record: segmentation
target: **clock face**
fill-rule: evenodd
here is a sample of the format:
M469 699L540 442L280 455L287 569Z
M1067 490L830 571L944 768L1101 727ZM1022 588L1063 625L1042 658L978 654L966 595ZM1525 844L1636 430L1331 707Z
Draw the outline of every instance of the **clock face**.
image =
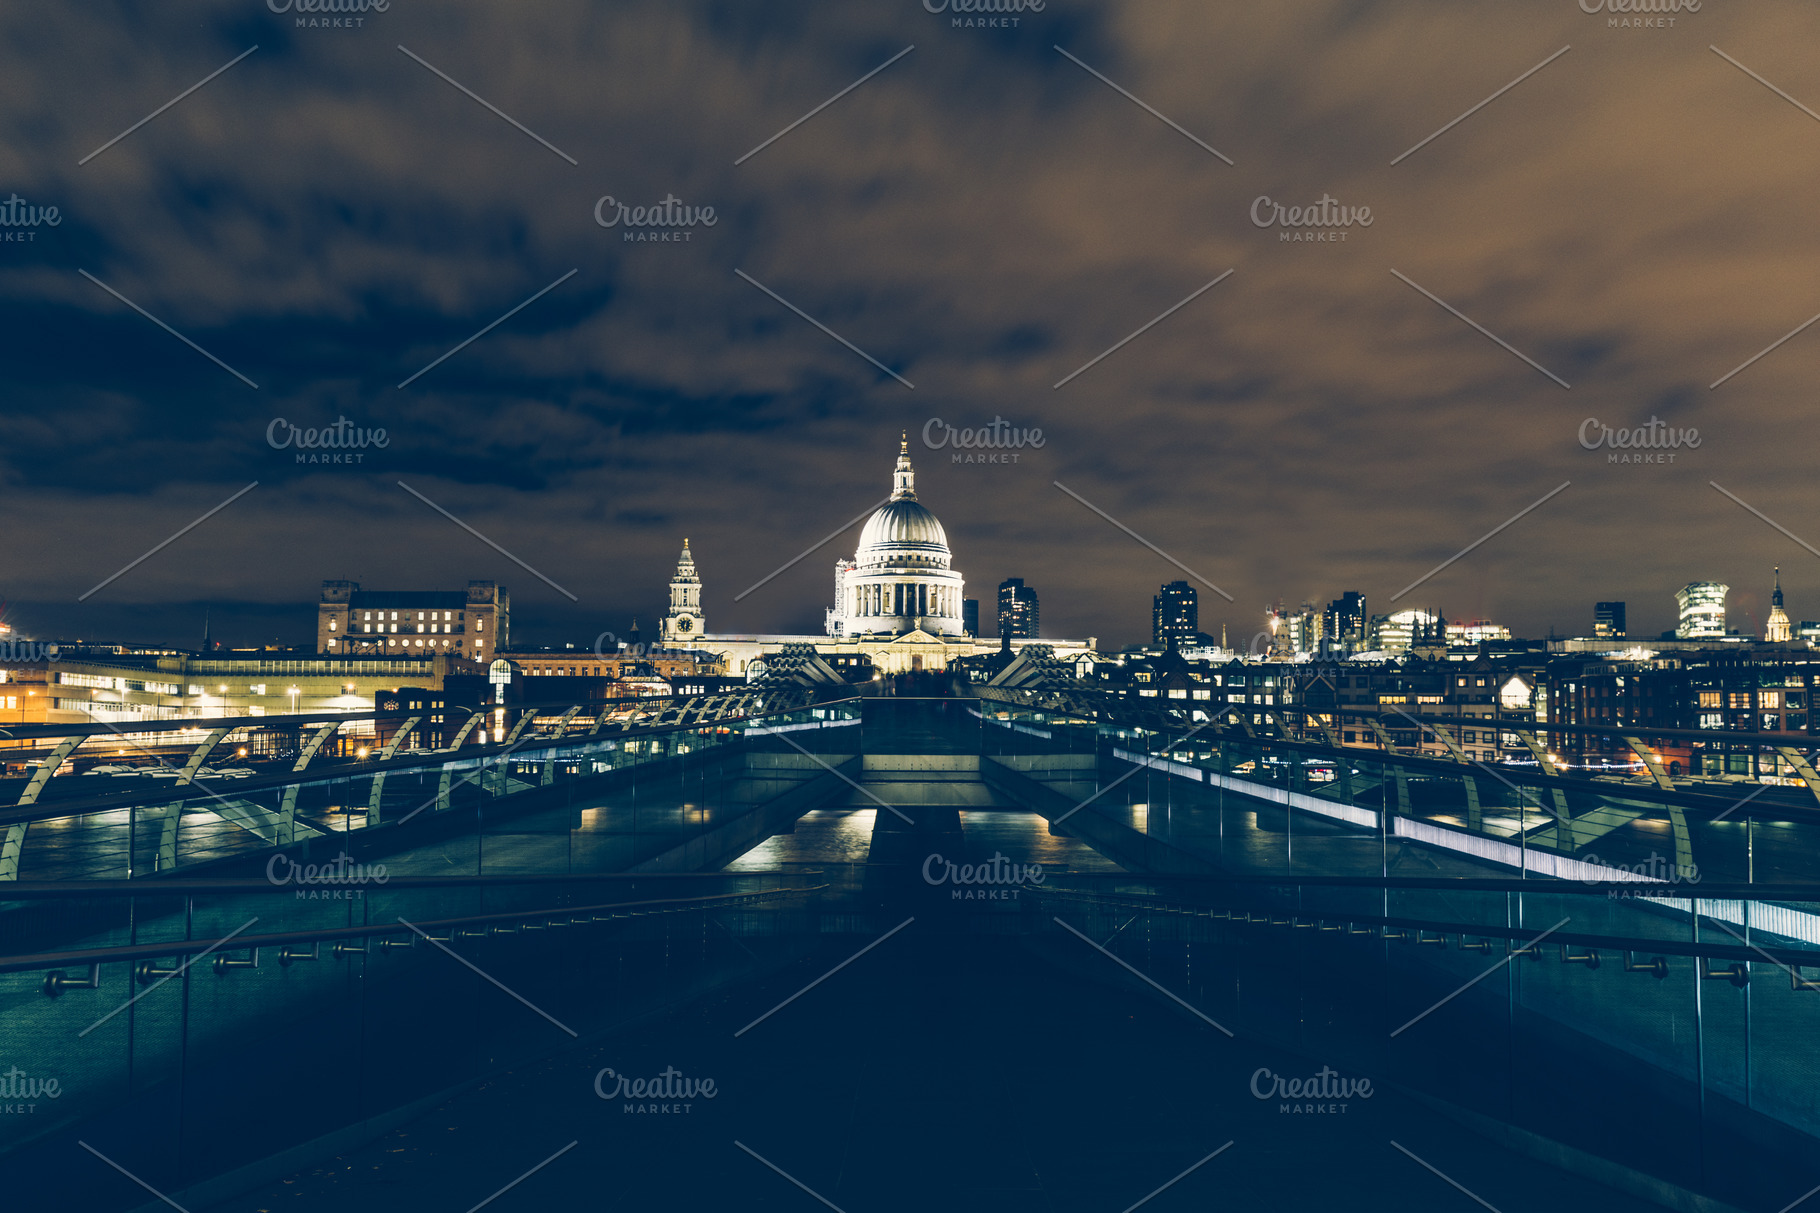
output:
M687 633L693 630L694 623L693 619L685 615L678 618L675 625L677 630L682 633Z

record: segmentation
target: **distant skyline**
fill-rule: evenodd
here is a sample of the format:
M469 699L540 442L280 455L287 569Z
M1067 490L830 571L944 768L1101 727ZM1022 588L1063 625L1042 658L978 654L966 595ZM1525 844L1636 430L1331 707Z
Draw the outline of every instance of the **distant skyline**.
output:
M733 597L875 502L900 430L989 630L994 586L1017 575L1040 593L1046 634L1145 641L1156 587L1187 575L1058 488L1057 481L1195 572L1203 631L1250 634L1266 606L1365 592L1375 613L1422 604L1531 635L1590 633L1594 602L1624 599L1639 637L1674 626L1674 589L1697 579L1730 583L1732 627L1761 631L1778 563L1792 619L1820 616L1820 505L1809 490L1820 341L1810 274L1820 237L1805 208L1820 126L1737 66L1818 105L1820 12L1786 3L1682 13L1673 30L1617 30L1569 2L1484 14L1441 4L1047 7L1009 30L959 30L921 5L520 4L498 9L393 5L353 31L300 30L259 3L207 0L182 15L125 3L1 13L0 197L59 211L28 243L0 243L0 320L9 389L0 402L0 505L10 543L0 593L31 631L194 644L206 602L222 639L307 641L318 582L330 577L407 590L492 578L511 586L519 636L580 639L654 617L683 536L694 541L714 630L818 633L842 534L737 603ZM926 424L979 427L997 419L1044 435L1013 464L955 464L920 440ZM1371 209L1341 243L1282 242L1273 208L1321 201ZM354 464L297 463L294 432L346 423L386 435ZM626 242L617 206L715 208L682 242ZM1699 434L1668 463L1613 463L1602 433L1651 425ZM256 481L254 489L80 603L78 597ZM111 145L132 124L256 44L220 77ZM573 601L442 516L438 507L563 587ZM763 142L886 61L877 75L769 144ZM461 95L437 71L488 99L535 139ZM1416 144L1530 69L1534 74L1430 140ZM1169 118L1175 130L1093 77L1083 63Z
M231 647L253 647L273 643L294 647L314 646L317 596L295 603L244 601L105 604L7 603L3 619L22 635L45 639L143 643L191 649L199 648L206 624L213 639ZM501 576L514 595L513 644L531 646L568 643L590 648L602 631L626 641L633 621L639 623L644 643L655 643L664 604L662 588L617 615L582 604L540 602L532 606L519 605L518 588ZM704 596L711 625L716 632L778 631L820 635L820 601L800 613L801 625L781 628L742 628L730 589L717 594L711 580ZM1122 639L1107 629L1066 632L1047 624L1051 599L1042 586L1032 586L1043 599L1044 636L1076 638L1097 635L1106 651L1151 642L1151 609L1160 583L1146 588L1143 598L1144 630ZM1768 612L1771 590L1733 587L1726 600L1728 628L1760 636ZM1663 596L1667 605L1629 602L1629 638L1647 641L1676 626L1673 591ZM1206 616L1208 594L1202 594L1202 631L1217 638L1223 624L1237 645L1266 626L1264 608L1242 616L1234 605L1214 600L1227 617L1209 622ZM996 585L980 591L969 582L969 596L979 598L983 635L996 635ZM1553 625L1555 636L1592 636L1594 602L1588 601L1583 619ZM1413 595L1390 609L1442 609L1450 622L1480 618ZM400 585L351 577L371 589L433 590L451 588L441 583ZM1805 615L1791 599L1789 615L1796 624L1820 614L1820 601ZM1516 639L1543 639L1551 633L1548 625L1532 632L1512 627ZM57 619L75 621L60 630L43 622ZM1322 610L1337 593L1312 601ZM1371 615L1391 613L1380 609L1367 598ZM1661 626L1639 624L1660 615ZM723 612L730 607L735 613L730 621ZM699 554L702 542L690 537ZM1286 608L1301 605L1285 598Z

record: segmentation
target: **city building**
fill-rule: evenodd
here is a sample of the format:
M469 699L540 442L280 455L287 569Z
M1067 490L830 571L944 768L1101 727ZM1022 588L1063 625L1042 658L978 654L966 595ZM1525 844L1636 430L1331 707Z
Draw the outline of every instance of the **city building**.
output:
M1289 613L1282 621L1282 629L1279 635L1286 655L1312 654L1319 651L1324 632L1324 615L1310 602L1304 602L1299 609Z
M979 600L972 598L963 599L963 628L967 636L976 637L980 635L980 621Z
M1156 648L1165 649L1174 645L1194 644L1198 634L1198 593L1187 581L1178 580L1161 585L1159 593L1153 598L1153 643Z
M1726 617L1725 598L1730 586L1715 582L1696 582L1688 584L1676 593L1678 624L1674 635L1681 639L1703 639L1723 637L1726 633Z
M914 469L903 440L893 469L891 497L865 522L854 557L835 562L835 603L825 609L823 636L706 632L701 623L702 575L686 542L670 587L671 607L659 628L669 657L684 651L712 656L727 676L755 679L765 676L773 659L788 660L804 646L849 679L870 671L880 676L947 669L950 661L1000 651L999 641L981 641L942 523L917 498ZM1015 577L1001 586L999 623L1014 653L1035 641L1039 629L1036 593ZM1070 660L1095 650L1097 640L1045 640L1059 660Z
M1040 612L1037 593L1025 584L1022 578L1010 578L999 584L997 626L999 635L1015 638L1036 638L1040 633Z
M1620 600L1616 602L1599 602L1595 604L1594 625L1593 637L1603 639L1614 639L1626 637L1626 604Z
M421 656L437 652L476 661L488 660L498 649L509 647L510 603L508 590L492 581L470 581L465 591L365 591L354 581L332 580L322 582L318 613L316 652L330 656L386 657Z
M375 697L374 710L381 715L374 723L373 747L384 747L392 742L402 727L414 717L417 721L404 743L412 748L439 750L449 748L471 713L451 711L451 706L442 690L423 687L402 687L381 692Z
M1369 649L1390 654L1406 653L1413 647L1437 643L1438 636L1444 644L1442 616L1438 611L1411 608L1390 614L1373 616L1370 623L1367 644Z
M1348 591L1332 601L1323 612L1323 636L1335 643L1361 646L1365 643L1368 618L1366 612L1367 600L1363 594Z
M1784 608L1783 593L1780 585L1779 566L1775 571L1775 581L1771 602L1771 608L1766 625L1764 639L1768 642L1784 642L1793 639L1790 620Z
M1538 695L1538 720L1547 724L1634 728L1639 737L1658 729L1712 731L1711 741L1659 737L1652 745L1653 755L1670 778L1776 778L1795 783L1803 776L1777 747L1731 740L1744 732L1789 734L1789 746L1802 747L1813 732L1810 700L1820 692L1820 653L1736 642L1650 653L1558 656L1548 664ZM1641 776L1644 764L1621 735L1589 735L1549 730L1546 744L1561 766L1603 772L1629 770Z
M1475 620L1469 623L1453 622L1446 625L1446 639L1450 647L1462 646L1469 647L1488 641L1507 641L1512 638L1510 628L1485 620Z
M1533 761L1532 753L1516 729L1529 729L1535 718L1535 689L1541 681L1542 658L1529 653L1447 660L1411 656L1389 661L1308 662L1298 661L1194 660L1179 649L1161 654L1130 654L1095 664L1084 676L1092 686L1134 700L1179 700L1188 720L1205 721L1228 707L1258 725L1266 724L1308 740L1332 739L1343 745L1377 748L1386 739L1402 751L1442 760L1456 757L1456 750L1470 761Z
M303 713L371 711L377 695L402 685L437 688L451 671L479 671L485 668L444 652L412 649L410 657L357 658L274 651L217 651L209 655L112 653L72 647L34 661L0 661L0 724L158 721L186 718L282 716Z
M565 648L547 648L536 650L510 650L497 655L511 663L514 674L532 678L553 676L593 679L608 682L632 680L678 682L719 676L725 672L711 655L687 650L653 650L645 653L617 652L600 653L587 649ZM620 693L611 688L603 688L599 697L616 697ZM670 694L668 689L649 693Z

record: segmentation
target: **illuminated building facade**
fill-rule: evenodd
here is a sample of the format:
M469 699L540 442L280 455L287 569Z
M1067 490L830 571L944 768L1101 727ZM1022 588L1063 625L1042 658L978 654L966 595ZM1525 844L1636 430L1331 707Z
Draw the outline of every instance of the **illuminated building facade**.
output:
M1730 586L1716 582L1696 582L1688 584L1676 593L1678 615L1677 638L1684 639L1720 638L1726 634L1726 614L1725 599Z
M510 601L508 590L492 581L470 581L465 591L365 591L354 581L323 581L318 609L316 651L326 656L391 657L420 657L441 653L476 661L490 659L498 649L509 647Z

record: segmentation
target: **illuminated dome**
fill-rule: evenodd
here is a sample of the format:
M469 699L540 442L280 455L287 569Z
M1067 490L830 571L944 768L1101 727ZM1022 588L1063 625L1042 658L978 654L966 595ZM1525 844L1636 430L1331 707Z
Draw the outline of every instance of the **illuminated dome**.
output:
M944 568L948 567L951 557L943 527L933 514L913 498L893 499L876 511L862 530L855 560L860 567L919 558L931 561Z
M891 498L869 518L862 530L853 560L836 562L835 606L828 611L828 631L837 636L900 634L915 630L938 636L963 635L963 580L951 567L952 558L945 531L938 519L915 498L914 477L906 442L900 444Z

